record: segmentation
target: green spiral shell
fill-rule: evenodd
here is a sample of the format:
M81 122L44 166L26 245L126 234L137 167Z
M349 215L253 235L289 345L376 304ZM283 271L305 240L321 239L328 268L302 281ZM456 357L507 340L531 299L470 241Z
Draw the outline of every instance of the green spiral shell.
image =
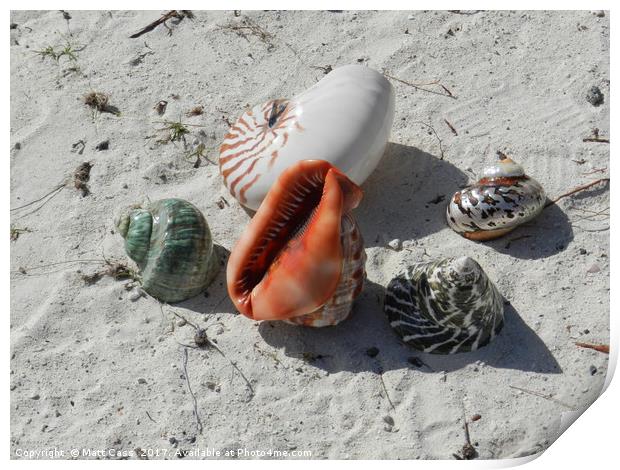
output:
M172 198L157 201L149 204L145 207L134 206L116 222L119 233L125 238L125 248L128 255L139 267L142 286L145 291L159 300L170 303L182 301L199 294L211 283L219 270L219 261L214 250L210 231L206 220L201 212L189 202L179 199Z

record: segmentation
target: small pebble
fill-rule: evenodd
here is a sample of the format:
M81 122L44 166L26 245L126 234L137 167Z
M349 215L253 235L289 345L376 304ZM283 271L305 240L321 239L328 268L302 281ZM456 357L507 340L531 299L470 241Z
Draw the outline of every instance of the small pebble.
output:
M109 148L109 139L104 141L103 141L96 145L95 148L95 149L99 151L108 150Z
M60 417L61 415L61 413L57 410L55 410L55 417Z
M37 393L30 396L30 399L34 400L38 400L40 399L40 395Z
M580 248L579 253L581 255L585 255L587 254L587 250L583 248Z
M393 418L389 415L387 415L383 417L383 421L388 425L390 426L394 426L395 423Z
M401 240L399 239L394 239L390 241L389 240L388 245L389 247L396 251L398 251L401 249L402 245Z
M593 365L592 364L589 368L589 370L591 375L595 375L597 372L597 368Z
M587 271L589 273L596 273L601 271L601 268L596 264L592 264Z
M139 378L138 381L139 384L145 384L147 383L146 379L142 378Z
M421 367L424 365L422 361L418 358L413 356L407 359L408 363L415 366L416 367Z
M173 436L168 439L168 440L170 444L174 446L174 445L178 444L178 443L177 439Z
M592 86L588 92L586 96L586 100L591 104L594 106L598 106L602 104L604 101L604 96L600 89L596 86Z
M602 10L593 10L595 11L591 11L591 14L598 17L605 17L605 12Z
M20 150L21 148L21 144L20 142L16 142L13 147L16 150Z
M366 354L370 357L376 357L379 353L379 349L375 347L370 347L372 348L367 349Z
M408 15L408 20L412 20L416 17L414 15Z
M472 422L477 421L481 419L481 415L479 414L474 414L471 418L471 420Z
M12 29L16 29L18 26L18 24L16 23L11 23L10 26L11 31Z
M139 291L134 292L129 298L130 301L135 302L141 298L144 294L141 290L137 290Z
M187 320L183 318L177 321L177 326L182 327L186 325L187 324Z

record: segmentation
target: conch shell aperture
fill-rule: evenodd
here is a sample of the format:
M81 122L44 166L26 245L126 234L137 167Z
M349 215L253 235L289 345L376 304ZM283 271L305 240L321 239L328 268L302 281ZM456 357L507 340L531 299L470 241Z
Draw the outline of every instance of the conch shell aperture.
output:
M290 167L282 173L265 198L255 215L232 251L227 265L227 282L229 294L237 309L245 315L256 320L284 320L310 326L322 326L336 324L349 316L353 300L361 291L365 274L364 267L366 257L363 248L363 240L356 223L349 213L361 200L363 193L359 187L328 162L320 160L304 160Z

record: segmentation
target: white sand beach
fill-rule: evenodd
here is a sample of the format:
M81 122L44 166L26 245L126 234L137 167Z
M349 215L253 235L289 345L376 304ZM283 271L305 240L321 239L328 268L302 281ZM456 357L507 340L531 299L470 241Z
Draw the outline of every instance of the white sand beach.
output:
M12 11L11 16L11 246L11 459L45 458L35 451L57 448L68 458L169 458L454 459L465 443L464 415L478 459L512 458L545 451L562 432L562 417L585 408L599 396L607 372L608 355L574 343L609 344L609 186L603 183L558 200L537 218L498 240L481 243L465 239L446 226L445 207L453 192L477 179L499 150L509 155L543 185L550 200L597 179L609 177L609 143L584 139L609 139L609 13L585 11L383 11L193 11L194 18L173 19L136 38L129 38L164 13L150 11ZM227 295L224 265L206 294L169 307L108 275L88 282L83 279L105 269L104 258L132 266L113 221L121 207L174 196L194 203L205 215L224 262L251 217L223 186L217 163L219 146L229 127L246 108L272 98L293 97L321 79L327 70L348 64L362 64L413 85L390 78L397 100L390 143L378 167L362 187L365 199L353 213L365 239L367 281L349 319L334 327L311 329L278 322L255 322L237 313ZM402 343L391 329L383 311L384 290L390 280L413 262L463 255L476 258L505 298L505 326L493 342L475 352L450 355L424 354ZM82 100L88 92L105 93L118 113L94 113ZM92 163L87 196L73 186L73 172L83 161ZM205 328L219 349L193 349L193 324ZM181 121L189 131L184 140L166 141L165 121ZM594 85L604 96L596 106L585 98ZM162 116L154 109L160 100L168 103ZM204 158L193 152L203 142Z

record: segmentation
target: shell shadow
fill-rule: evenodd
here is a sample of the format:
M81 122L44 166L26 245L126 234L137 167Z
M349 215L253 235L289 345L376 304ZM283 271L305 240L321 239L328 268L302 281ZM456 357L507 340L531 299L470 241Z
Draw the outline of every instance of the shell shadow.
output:
M355 218L363 232L367 247L372 246L384 246L389 239L397 238L405 240L423 237L446 228L445 211L447 202L453 193L468 182L468 175L449 162L414 147L390 142L380 163L366 182L362 185L365 195L360 205L355 211Z
M574 238L572 227L567 215L557 205L553 204L548 207L535 219L517 228L505 236L485 243L499 252L523 259L536 259L549 257L565 250Z
M218 256L220 261L220 270L214 279L202 294L191 298L184 301L173 304L173 306L191 310L197 313L206 314L212 313L216 310L218 313L225 312L232 312L237 313L228 295L226 280L226 265L231 251L220 245L214 243L214 249Z
M543 373L561 373L561 368L543 342L523 321L511 305L505 306L505 324L498 336L488 345L474 352L449 355L435 355L418 352L402 342L390 327L382 309L385 287L367 280L364 290L355 302L353 314L338 326L322 328L304 328L280 322L262 322L258 329L260 336L271 346L282 351L287 357L309 357L308 364L331 373L342 371L359 372L367 371L376 372L409 368L423 372L452 371L460 369L478 361L492 367ZM373 356L370 350L375 347L379 353Z

